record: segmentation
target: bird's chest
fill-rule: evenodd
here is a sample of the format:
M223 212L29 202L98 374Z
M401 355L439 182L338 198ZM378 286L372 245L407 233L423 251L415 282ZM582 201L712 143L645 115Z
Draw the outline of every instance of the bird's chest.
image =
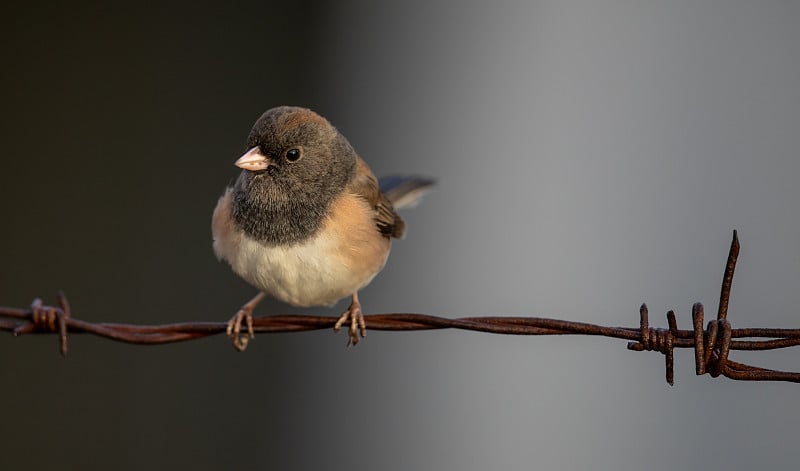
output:
M255 287L284 302L298 306L327 305L355 292L368 284L384 265L389 251L389 241L378 232L362 200L348 196L336 201L318 233L305 241L289 245L272 245L257 241L231 225L219 226L215 238L215 249L220 256L228 261L235 272Z
M265 292L278 299L293 305L304 306L330 304L354 291L360 274L352 272L346 264L341 263L338 256L339 250L336 243L323 235L305 243L289 246L267 246L244 237L238 251L230 255L229 261L234 271L250 283Z

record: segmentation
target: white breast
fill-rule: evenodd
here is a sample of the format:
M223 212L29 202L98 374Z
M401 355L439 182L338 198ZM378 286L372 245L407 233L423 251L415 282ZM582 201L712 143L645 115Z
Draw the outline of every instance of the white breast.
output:
M349 198L333 205L331 215L316 236L303 243L287 246L269 246L251 239L237 229L231 219L231 196L229 191L221 198L215 210L212 225L215 253L230 264L234 272L257 288L282 301L297 306L328 305L355 292L368 284L384 265L389 251L389 241L378 233L368 210L353 212L353 204L361 204L358 199ZM363 217L336 217L339 209L349 214L363 214Z
M228 261L235 272L255 287L284 302L299 306L324 305L331 304L352 293L370 281L372 277L366 280L357 279L344 264L336 263L335 253L337 249L333 243L325 237L317 237L304 244L286 247L273 247L265 246L246 237L242 237L237 251L222 256Z

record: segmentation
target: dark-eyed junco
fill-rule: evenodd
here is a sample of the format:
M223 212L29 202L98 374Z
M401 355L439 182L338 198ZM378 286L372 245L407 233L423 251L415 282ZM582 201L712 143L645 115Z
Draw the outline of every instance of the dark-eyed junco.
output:
M281 106L266 111L255 123L247 139L246 152L235 163L242 171L234 185L226 190L215 208L212 221L213 247L218 258L226 260L237 274L261 292L238 311L229 322L228 333L237 349L242 351L253 336L252 311L266 294L295 306L329 305L346 296L352 296L352 303L336 322L335 331L349 321L349 343L356 344L366 331L358 294L383 267L389 254L391 238L401 238L406 227L394 209L412 204L434 181L419 178L395 177L379 183L364 161L359 157L345 137L324 118L309 109ZM248 328L247 335L240 335L243 321Z

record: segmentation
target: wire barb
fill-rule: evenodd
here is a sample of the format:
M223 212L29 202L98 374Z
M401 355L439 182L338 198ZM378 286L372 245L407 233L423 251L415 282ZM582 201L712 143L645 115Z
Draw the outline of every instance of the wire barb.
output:
M729 360L730 350L770 350L800 345L800 329L743 328L733 329L727 316L734 272L740 248L738 234L734 231L723 278L717 316L704 327L704 306L698 302L692 306L692 330L678 330L675 311L667 312L668 328L650 328L647 305L640 306L640 322L638 327L613 327L548 318L528 317L472 317L452 319L422 314L376 314L364 316L367 328L373 330L398 331L428 330L449 328L510 335L592 335L627 340L629 351L657 351L665 356L666 382L674 385L674 348L693 348L695 352L696 374L747 381L775 381L800 382L800 373L771 370ZM138 325L88 322L72 317L67 297L59 291L56 307L45 306L39 298L27 309L0 307L0 330L12 332L16 336L32 333L59 333L61 355L67 355L67 333L87 333L126 343L148 345L185 341L226 333L229 325L225 322L193 322L158 325ZM261 333L294 332L334 328L336 317L297 315L253 317L253 331Z
M643 303L640 308L640 340L635 342L628 342L628 349L636 351L657 351L665 355L666 382L670 385L674 385L674 357L675 335L677 331L677 323L674 311L670 310L667 314L669 328L665 329L649 328L648 311L647 305Z

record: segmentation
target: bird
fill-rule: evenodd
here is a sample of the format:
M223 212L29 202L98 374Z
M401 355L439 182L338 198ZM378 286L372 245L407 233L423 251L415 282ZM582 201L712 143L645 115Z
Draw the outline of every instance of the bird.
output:
M254 337L252 311L267 295L293 306L329 306L350 295L351 303L334 324L337 333L343 325L349 324L348 346L357 344L366 334L366 325L357 293L383 269L389 255L392 239L401 239L407 226L395 210L415 205L435 182L431 179L414 176L397 176L378 180L347 139L326 119L310 109L294 106L278 106L265 111L257 120L248 135L244 153L234 163L241 171L234 184L225 189L212 214L212 247L218 259L227 262L235 273L260 292L241 307L228 323L227 333L236 349L242 352Z

